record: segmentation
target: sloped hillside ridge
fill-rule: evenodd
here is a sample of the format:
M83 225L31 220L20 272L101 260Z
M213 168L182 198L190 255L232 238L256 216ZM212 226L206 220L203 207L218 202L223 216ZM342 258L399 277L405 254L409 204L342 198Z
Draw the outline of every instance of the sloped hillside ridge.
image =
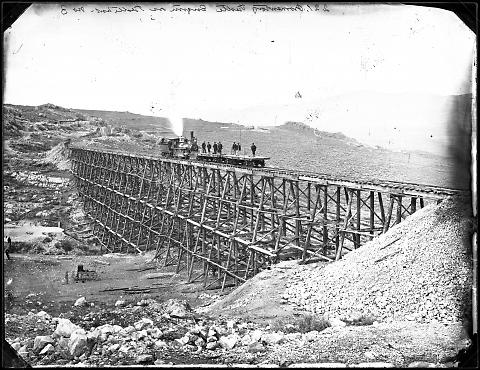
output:
M361 316L369 316L381 321L401 321L405 320L421 322L461 322L468 318L466 313L470 311L470 299L472 279L472 261L470 232L471 222L468 202L449 198L436 205L432 205L420 210L386 233L355 251L348 254L341 260L330 264L320 270L300 272L295 284L289 284L284 294L284 299L311 312L334 316L347 320L353 320Z
M51 149L45 154L45 158L41 159L41 163L49 163L53 164L60 170L70 170L71 166L71 163L68 156L68 150L66 147L65 143L59 143Z
M2 133L4 137L17 137L22 135L22 130L25 130L25 124L23 119L22 121L22 115L20 109L13 107L4 105L2 115Z

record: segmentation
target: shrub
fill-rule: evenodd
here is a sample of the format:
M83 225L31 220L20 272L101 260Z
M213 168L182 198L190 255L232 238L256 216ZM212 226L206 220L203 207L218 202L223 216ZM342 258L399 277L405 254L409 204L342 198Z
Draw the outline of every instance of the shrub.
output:
M347 322L348 325L359 326L364 326L371 325L376 321L373 317L365 315L361 315L360 317Z
M29 251L32 247L32 245L31 243L21 242L13 242L12 240L12 244L10 249L10 253L18 253L25 252Z
M298 319L297 324L300 332L304 333L315 330L317 331L321 331L329 327L330 327L330 323L323 316L319 316L307 315L302 318Z
M316 331L320 332L331 326L329 322L322 316L309 315L306 315L296 318L277 319L270 324L270 328L274 331L281 331L285 333L292 333L296 332L305 333L312 331Z
M32 254L33 253L39 254L45 252L45 248L39 243L34 243L33 248L31 250Z
M63 250L68 253L74 249L74 244L72 241L65 239L63 240L61 240L56 243L55 246L58 249L63 249Z

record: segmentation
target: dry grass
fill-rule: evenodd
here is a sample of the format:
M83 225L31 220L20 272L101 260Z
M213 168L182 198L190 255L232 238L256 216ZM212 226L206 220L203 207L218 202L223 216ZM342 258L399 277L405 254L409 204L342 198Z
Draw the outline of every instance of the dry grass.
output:
M306 333L312 331L316 331L320 332L331 326L329 322L323 316L315 315L305 315L295 318L281 318L273 320L270 324L270 329L273 331L281 331L287 333L296 333L294 332Z
M347 325L358 326L364 326L371 325L377 320L373 317L368 315L363 315L358 318L356 318L350 321L346 321Z

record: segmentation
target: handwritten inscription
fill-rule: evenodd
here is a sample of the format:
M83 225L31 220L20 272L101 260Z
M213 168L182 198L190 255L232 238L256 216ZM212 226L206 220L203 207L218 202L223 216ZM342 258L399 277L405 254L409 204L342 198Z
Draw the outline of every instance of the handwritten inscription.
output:
M311 4L303 5L297 4L294 6L276 6L264 4L252 4L252 9L255 14L258 12L300 12L321 11L328 12L330 11L324 3L322 7L318 4L310 5Z
M279 12L292 11L296 12L298 11L303 12L304 10L303 6L302 6L298 4L295 6L273 6L265 4L254 4L253 6L252 4L252 9L255 14L260 11L263 12Z
M169 10L172 12L185 12L188 14L190 14L190 12L205 12L206 10L206 6L204 5L200 5L196 7L186 7L178 5L173 5L172 9Z
M246 9L244 4L240 4L236 6L227 5L221 4L217 4L216 7L216 12L241 12L246 10L244 9Z
M116 6L109 6L106 8L96 8L92 10L91 11L91 12L102 13L123 13L127 12L129 13L134 12L138 13L139 12L144 12L144 10L141 6L137 5L132 7Z
M89 7L88 5L78 7L68 7L62 4L60 11L62 15L83 13L106 14L131 13L154 13L158 12L190 14L203 13L212 10L216 13L235 13L244 12L250 10L255 14L259 13L274 12L288 12L292 13L313 12L330 12L326 4L310 4L302 5L303 4L290 5L250 4L217 4L213 7L209 8L204 4L189 6L176 4L172 4L167 6L153 7L149 7L146 5L120 6Z

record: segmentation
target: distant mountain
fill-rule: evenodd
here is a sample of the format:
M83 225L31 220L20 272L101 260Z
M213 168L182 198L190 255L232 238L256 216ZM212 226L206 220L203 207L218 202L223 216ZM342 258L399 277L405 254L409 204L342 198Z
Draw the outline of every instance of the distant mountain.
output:
M452 96L443 96L424 94L384 94L368 92L369 93L354 93L323 100L317 108L309 109L305 122L314 127L329 131L333 128L364 143L394 150L423 151L445 156L449 154L456 146L465 147L465 142L470 136L471 108L471 94Z
M393 150L421 151L443 156L458 155L458 150L464 148L470 137L471 111L471 94L447 96L417 93L352 92L352 93L318 99L306 96L289 102L255 106L242 109L230 109L224 113L231 121L240 122L246 125L261 125L265 126L280 125L288 121L301 122L325 132L340 132L365 144Z
M334 138L357 144L362 146L362 144L353 138L347 136L341 132L333 132L321 131L309 125L302 122L295 122L289 121L280 126L287 129L300 130L306 133L308 133L312 135L319 136Z
M84 115L73 110L61 107L51 104L46 104L39 106L31 106L21 105L3 104L2 131L4 138L13 137L17 137L23 135L25 131L29 131L29 123L39 123L41 122L53 124L57 124L63 121L79 121L87 119Z
M97 110L76 109L76 111L103 119L107 124L125 126L129 128L135 128L139 130L168 131L170 130L170 125L167 119L163 117L149 116L126 112L107 111Z

